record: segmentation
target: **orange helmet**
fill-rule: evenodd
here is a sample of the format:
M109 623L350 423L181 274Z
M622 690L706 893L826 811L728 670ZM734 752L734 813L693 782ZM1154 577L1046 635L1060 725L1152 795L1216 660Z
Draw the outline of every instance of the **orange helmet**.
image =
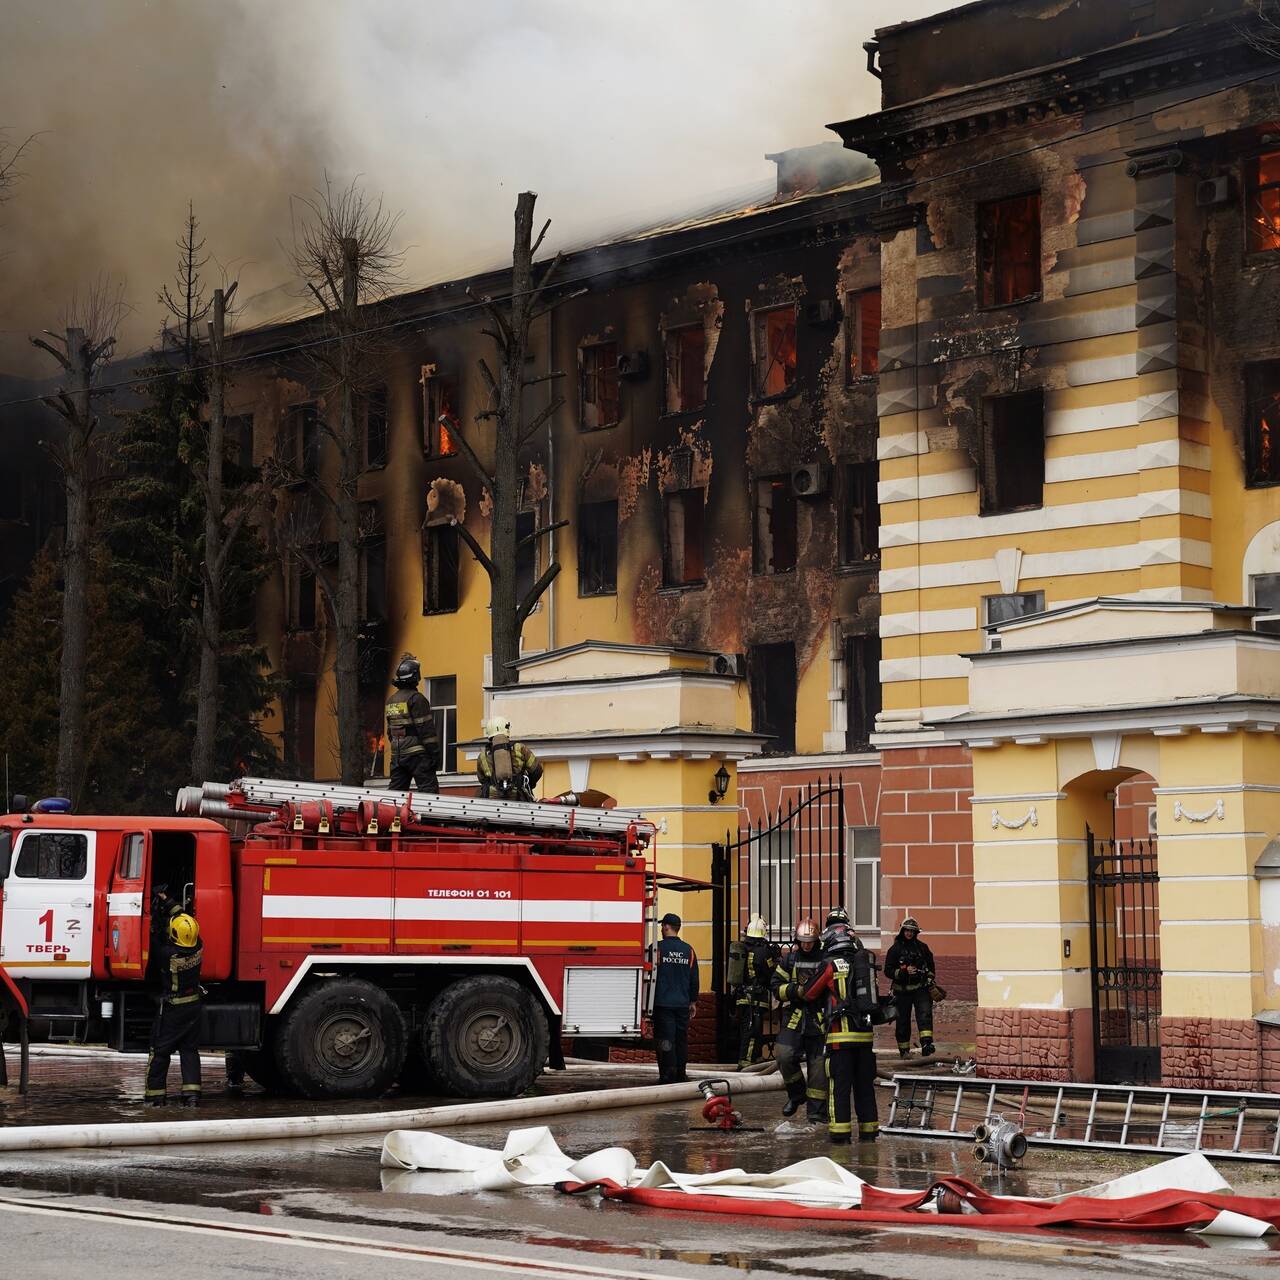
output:
M807 915L798 921L795 931L795 939L798 944L803 945L810 943L816 943L818 939L818 931L815 921Z

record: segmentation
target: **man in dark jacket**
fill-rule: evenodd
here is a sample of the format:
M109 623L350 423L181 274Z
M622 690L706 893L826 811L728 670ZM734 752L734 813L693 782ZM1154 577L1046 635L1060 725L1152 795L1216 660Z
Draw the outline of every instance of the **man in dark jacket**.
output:
M738 945L743 951L742 977L732 993L736 1005L739 1029L739 1070L745 1069L761 1057L764 1019L772 1004L772 979L778 956L778 948L767 939L767 923L761 915L753 915L749 920L744 938Z
M166 1080L172 1054L177 1049L181 1066L181 1095L183 1106L195 1106L201 1093L201 1073L199 1053L202 990L200 983L202 952L198 926L194 917L181 910L168 911L172 903L162 901L160 905L164 915L153 946L152 961L161 986L159 1007L153 1027L147 1068L144 1099L147 1105L164 1105L166 1098Z
M811 1123L824 1120L827 1096L822 1009L803 1000L803 992L824 963L816 925L812 918L804 917L798 922L792 947L779 960L773 975L773 991L781 1006L781 1025L777 1036L774 1055L789 1096L782 1113L789 1117L806 1104L806 1117Z
M692 946L678 937L682 922L678 915L669 912L661 920L661 937L654 956L655 982L653 1025L659 1071L659 1084L685 1082L686 1076L688 1026L696 1007L699 990L698 960Z
M396 669L393 680L395 690L386 702L386 718L388 735L391 745L391 766L388 789L395 791L415 790L426 793L437 793L439 788L436 770L439 757L439 744L431 704L418 688L421 678L419 660L405 653Z
M912 917L906 917L885 959L884 972L891 982L897 1010L896 1037L900 1058L909 1058L911 1050L911 1015L915 1011L922 1056L934 1055L933 1024L933 1002L930 993L935 973L935 963L930 948L919 939L919 923Z

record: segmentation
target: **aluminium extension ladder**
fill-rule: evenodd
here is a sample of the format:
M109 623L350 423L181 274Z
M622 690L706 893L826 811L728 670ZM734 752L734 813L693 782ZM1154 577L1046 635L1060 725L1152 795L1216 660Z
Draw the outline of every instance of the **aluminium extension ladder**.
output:
M1177 1154L1195 1150L1217 1158L1280 1162L1280 1094L1117 1085L1034 1082L953 1075L935 1076L900 1073L893 1076L894 1092L888 1120L881 1132L921 1137L971 1139L975 1125L1003 1115L1017 1119L1029 1144L1034 1145Z

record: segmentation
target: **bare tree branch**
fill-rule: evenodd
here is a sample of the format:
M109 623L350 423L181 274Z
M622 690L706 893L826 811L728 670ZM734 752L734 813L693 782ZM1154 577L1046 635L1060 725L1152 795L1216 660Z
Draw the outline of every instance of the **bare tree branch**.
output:
M537 413L521 434L519 442L522 446L532 439L537 432L566 402L565 396L557 396L554 400Z
M480 564L487 574L492 575L494 566L489 556L467 528L464 523L453 518L450 522L468 546L476 560Z
M521 549L554 531L569 525L571 521L563 519L543 526L522 537L517 543L517 549Z
M526 594L517 611L517 626L521 627L540 598L544 594L561 571L561 565L557 562L552 562Z

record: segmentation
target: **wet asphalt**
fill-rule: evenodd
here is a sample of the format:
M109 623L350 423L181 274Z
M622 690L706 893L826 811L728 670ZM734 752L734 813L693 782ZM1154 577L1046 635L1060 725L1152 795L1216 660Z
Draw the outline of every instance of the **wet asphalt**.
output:
M1280 1245L1268 1241L1208 1242L1202 1237L1054 1231L1022 1235L751 1220L643 1209L537 1189L507 1193L423 1194L425 1180L379 1168L380 1134L371 1136L107 1151L0 1153L0 1241L21 1254L22 1268L0 1273L66 1280L68 1257L83 1260L94 1280L173 1278L173 1247L197 1250L201 1275L257 1278L367 1274L374 1265L381 1280L408 1276L557 1274L556 1265L576 1266L575 1276L781 1276L832 1280L868 1276L957 1280L1036 1276L1052 1265L1117 1276L1257 1276L1280 1260ZM730 1135L704 1128L697 1103L552 1117L548 1122L563 1150L577 1156L610 1144L628 1146L643 1164L656 1159L696 1173L728 1168L773 1169L814 1154L833 1154L865 1179L887 1187L922 1187L941 1175L959 1174L1006 1194L1042 1196L1077 1190L1149 1162L1128 1155L1032 1150L1019 1171L999 1177L976 1165L966 1144L894 1136L853 1148L830 1148L823 1130L781 1123L779 1093L741 1099L747 1129ZM70 1054L33 1058L33 1093L26 1102L0 1090L0 1121L8 1124L137 1119L142 1059ZM240 1101L224 1098L219 1062L206 1061L207 1100L199 1116L299 1114L316 1104L265 1097L253 1090ZM336 1234L367 1243L286 1245L270 1238L216 1236L183 1224L187 1218L254 1230L285 1228L312 1236ZM585 1070L542 1077L544 1091L652 1083L652 1072ZM1280 1196L1280 1168L1223 1163L1222 1171L1241 1192ZM506 1124L449 1129L461 1141L500 1148ZM84 1206L168 1218L168 1226L65 1213ZM350 1103L330 1110L397 1109L442 1101L393 1095L377 1103ZM370 1245L418 1253L372 1258ZM430 1251L459 1251L452 1261Z

